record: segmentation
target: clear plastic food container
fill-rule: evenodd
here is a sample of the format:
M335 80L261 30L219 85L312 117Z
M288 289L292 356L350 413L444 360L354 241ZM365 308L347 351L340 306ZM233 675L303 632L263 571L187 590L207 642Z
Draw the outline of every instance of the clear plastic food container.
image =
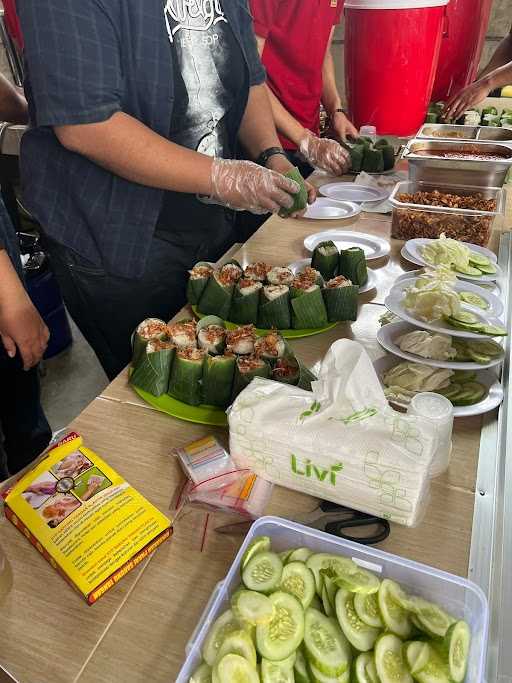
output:
M504 189L493 187L477 187L465 185L443 185L430 182L410 180L396 184L389 200L393 207L392 226L392 237L403 240L418 238L427 238L436 239L443 233L450 238L483 246L488 245L495 219L501 220L504 212L506 194ZM494 201L494 210L479 208L472 209L454 208L429 204L427 194L423 203L406 202L400 195L439 192L448 195L455 195L474 198L478 207L479 199Z
M247 547L255 537L265 535L271 537L273 549L279 552L287 548L305 546L316 552L327 552L350 557L358 564L382 576L396 580L413 594L438 603L458 618L465 619L470 626L472 633L472 641L466 679L467 683L483 683L488 639L488 608L487 599L479 587L465 579L379 550L343 540L332 535L276 517L262 517L253 524L224 581L219 583L213 593L186 648L186 659L175 683L187 683L201 660L201 648L211 626L218 616L229 607L229 598L241 582L239 570L242 557Z

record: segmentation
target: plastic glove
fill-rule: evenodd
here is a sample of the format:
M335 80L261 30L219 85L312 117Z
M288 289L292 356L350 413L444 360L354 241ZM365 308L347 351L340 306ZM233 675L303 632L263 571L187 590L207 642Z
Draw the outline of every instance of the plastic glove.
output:
M318 168L336 176L342 175L347 172L350 166L350 155L339 143L333 140L325 138L320 138L308 132L305 137L300 141L299 150L305 158L313 167Z
M252 213L262 215L270 212L277 213L283 208L289 209L293 204L292 195L297 193L300 189L297 183L274 171L261 167L253 162L240 160L228 160L215 158L213 162L211 176L213 190L212 197L220 203L234 210L247 210Z

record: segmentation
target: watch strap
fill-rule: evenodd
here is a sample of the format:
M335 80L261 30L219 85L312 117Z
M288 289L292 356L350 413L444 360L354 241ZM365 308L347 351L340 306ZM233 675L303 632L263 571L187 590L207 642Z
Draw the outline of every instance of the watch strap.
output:
M282 155L286 157L286 153L282 148L278 147L271 147L263 151L258 158L256 163L262 166L266 166L269 159L273 156L278 155Z

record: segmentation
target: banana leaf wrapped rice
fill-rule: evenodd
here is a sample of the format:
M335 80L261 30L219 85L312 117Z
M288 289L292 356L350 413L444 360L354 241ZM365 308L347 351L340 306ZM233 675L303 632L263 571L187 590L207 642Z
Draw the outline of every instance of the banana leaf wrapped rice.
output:
M170 375L168 392L170 396L186 404L196 406L201 404L202 398L202 383L205 361L207 354L203 349L192 348L177 349Z
M193 320L186 320L168 324L167 329L168 336L171 341L176 347L178 349L193 348L197 348L197 340L196 336L197 332L197 323Z
M202 382L202 403L225 409L230 403L233 387L233 383L236 361L236 356L229 352L222 355L208 355L205 360Z
M339 273L351 281L351 283L359 287L365 285L368 280L368 273L365 254L361 248L357 247L351 247L340 252L339 263Z
M303 273L294 278L290 292L291 296L292 316L292 327L296 329L319 328L328 325L327 313L324 302L320 285L317 284L316 271L308 267Z
M282 336L275 330L274 330L256 340L254 350L256 355L269 363L273 368L277 361L285 356L288 350L286 343Z
M322 277L326 280L330 280L337 275L339 266L339 254L337 246L331 239L320 243L316 246L313 252L311 264L312 267L321 273Z
M256 280L243 278L236 285L232 301L230 315L230 320L235 323L240 324L244 324L255 323L258 318L258 314L260 295L263 286L261 282Z
M211 355L220 355L224 352L226 341L226 331L224 323L221 319L215 316L207 316L197 323L197 340L199 348L204 350Z
M229 315L235 286L242 274L241 268L235 264L230 263L225 265L219 270L214 272L208 281L198 304L198 310L202 313L208 315L217 315L224 319L229 319Z
M154 340L148 342L143 355L140 359L130 378L130 382L141 389L157 397L164 395L168 390L170 372L174 358L176 347L169 341Z
M299 384L301 369L297 359L293 357L284 357L282 358L278 358L272 370L272 379L273 379L282 383L288 384L296 386Z
M328 316L329 322L336 322L353 321L357 320L358 306L358 287L352 284L350 280L341 275L328 281L323 291L323 294Z
M253 325L249 324L228 332L226 338L226 350L237 355L249 355L254 353L257 336Z
M210 263L204 262L198 262L189 273L189 280L187 286L187 300L192 305L197 305L202 295L210 277L213 273L213 267Z
M290 291L288 285L268 285L263 287L260 299L258 326L263 329L269 329L273 328L284 329L289 329L291 324L290 309Z
M243 279L254 280L260 282L265 282L267 277L268 272L271 270L271 266L263 262L257 262L249 264L244 270L243 275Z
M271 268L267 275L267 280L269 284L274 285L291 285L294 278L294 274L289 268L276 266L276 267Z
M165 322L156 318L148 318L139 324L134 333L133 338L133 353L132 366L137 367L139 360L144 357L147 345L151 341L163 340L167 338L168 329Z
M264 360L255 355L248 356L242 356L237 358L236 363L233 393L233 400L237 397L240 392L249 385L253 378L258 377L271 378L271 366Z

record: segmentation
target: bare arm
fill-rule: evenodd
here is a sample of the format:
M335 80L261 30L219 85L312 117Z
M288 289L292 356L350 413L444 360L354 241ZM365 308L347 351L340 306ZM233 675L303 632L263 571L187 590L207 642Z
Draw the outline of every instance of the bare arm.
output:
M335 27L333 27L330 35L328 47L324 58L322 74L323 78L323 83L322 102L329 116L333 131L339 139L345 140L348 135L357 136L357 130L343 112L337 112L336 110L342 108L342 101L337 87L334 61L332 53L332 43Z
M28 109L26 100L21 91L8 81L6 77L0 74L0 119L11 123L20 124L26 124L28 121Z
M478 75L478 81L492 72L512 61L512 26L510 32L502 40L497 47L489 62Z

